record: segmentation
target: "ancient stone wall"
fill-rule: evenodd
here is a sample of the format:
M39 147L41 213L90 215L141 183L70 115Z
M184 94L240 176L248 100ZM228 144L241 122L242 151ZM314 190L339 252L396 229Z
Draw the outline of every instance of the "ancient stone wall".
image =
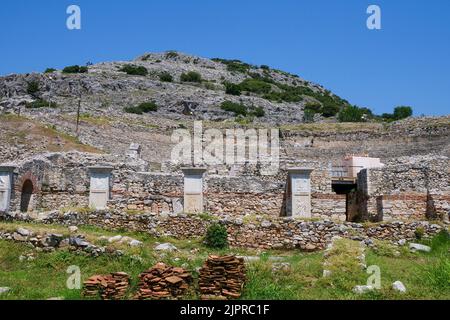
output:
M101 156L74 152L65 154L57 153L42 155L16 164L11 199L11 211L22 210L26 183L32 186L29 196L28 210L47 210L88 207L89 200L90 178L89 167L95 165L108 165L112 167L110 200L107 208L137 213L151 213L163 215L177 214L183 211L184 176L180 171L166 172L147 172L143 163L123 162L109 156ZM358 191L350 195L347 204L345 195L338 195L332 192L330 172L322 165L311 173L311 217L316 218L329 218L342 221L346 220L346 208L351 221L366 219L376 221L392 219L448 219L450 189L449 185L448 158L435 158L437 159L407 164L408 158L401 163L389 164L381 169L362 170L358 176ZM203 189L204 210L220 217L229 216L243 217L258 214L276 217L285 215L286 203L287 163L277 175L271 176L240 174L236 176L217 174L205 174Z
M376 221L395 219L437 219L448 220L450 209L449 203L450 195L450 176L449 161L446 157L424 158L400 158L387 164L384 168L362 170L358 175L358 191L350 196L358 198L350 200L360 205L352 206L352 210L359 210L360 218ZM357 215L353 211L352 216Z
M254 220L246 221L240 218L216 219L183 214L164 216L153 214L133 215L127 214L122 211L102 211L85 213L69 212L63 213L57 211L40 215L39 221L46 223L55 223L67 225L93 225L113 230L127 230L145 232L155 236L169 236L180 238L203 237L209 225L215 221L224 224L227 228L229 235L228 239L230 244L237 247L248 247L266 249L291 249L296 248L311 251L325 248L334 236L339 236L357 240L373 241L373 239L388 240L394 242L402 240L413 240L417 229L423 230L425 236L432 236L446 227L436 224L432 224L426 221L381 223L368 225L346 222L340 223L329 220L315 221L302 221L290 218L276 218L268 219L262 216L257 216ZM34 220L29 214L11 214L2 218L20 220Z

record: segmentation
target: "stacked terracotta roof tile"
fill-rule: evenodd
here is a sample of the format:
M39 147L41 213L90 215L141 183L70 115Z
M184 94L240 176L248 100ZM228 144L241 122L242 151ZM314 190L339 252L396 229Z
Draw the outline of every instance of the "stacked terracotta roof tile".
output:
M107 275L95 275L91 277L86 281L84 283L83 295L87 297L96 297L100 296L104 300L116 300L124 298L126 294L130 284L130 276L123 272L118 272Z
M136 297L138 299L166 299L177 298L187 293L189 286L192 281L192 277L190 273L183 268L175 267L170 267L162 263L155 264L155 266L139 275L139 282L138 286L139 288Z
M200 291L202 299L235 299L240 298L245 281L245 268L244 259L233 256L218 256L210 255L200 270L199 283Z

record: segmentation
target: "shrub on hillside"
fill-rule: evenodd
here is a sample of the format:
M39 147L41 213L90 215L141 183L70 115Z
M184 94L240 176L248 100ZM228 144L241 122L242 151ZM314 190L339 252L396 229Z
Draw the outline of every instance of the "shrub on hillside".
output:
M142 103L137 106L133 107L126 107L125 106L124 111L128 113L139 114L147 113L157 111L158 107L157 106L154 102L144 102L146 103Z
M363 122L364 120L364 116L367 112L364 108L360 108L356 106L347 106L339 112L338 116L338 120L341 122Z
M231 72L235 72L246 73L250 70L251 67L252 66L239 60L231 60L216 58L211 59L216 62L219 62L224 64L227 66L227 70Z
M226 94L229 94L237 96L241 95L241 87L237 84L232 83L228 82L225 82L226 83L224 83L226 91L225 89Z
M228 233L226 227L218 223L214 223L209 226L205 238L205 243L208 247L213 248L221 249L227 247L228 243Z
M322 108L322 105L320 103L316 102L307 102L305 106L305 112L310 112L314 114L316 113L320 113Z
M181 74L180 79L183 82L194 82L199 83L202 81L202 77L201 76L198 72L193 71L189 71L191 72Z
M27 93L33 96L40 91L40 86L38 82L36 81L30 81L27 85Z
M246 116L247 114L247 108L245 105L231 102L232 101L226 101L221 104L221 109L226 111L233 112L236 116L239 115Z
M88 72L88 68L86 66L72 65L74 66L69 66L65 67L62 71L64 73L86 73Z
M43 99L37 99L37 100L25 104L25 107L28 109L35 109L48 107L51 108L56 108L59 106L54 102L49 102Z
M309 123L314 122L314 118L315 114L317 113L309 109L305 109L304 111L303 120L305 123Z
M407 106L399 106L395 108L394 111L393 116L394 114L394 119L399 120L407 118L411 116L412 116L413 112L411 107Z
M338 105L332 104L327 104L322 107L321 112L324 117L332 117L336 115L340 111L340 107Z
M257 107L252 111L252 115L256 116L257 117L264 117L265 115L265 110L261 107Z
M240 89L243 91L251 92L261 94L268 94L271 90L271 85L265 81L258 79L249 78L242 81L239 85Z
M175 51L169 51L165 54L166 58L171 59L177 58L180 55Z
M52 73L56 71L56 69L52 68L48 68L43 72L46 73Z
M167 72L162 72L159 77L160 79L160 81L165 82L172 82L173 80L173 78L171 74Z
M412 108L408 106L400 106L395 108L393 113L383 113L381 116L382 119L389 122L400 120L407 118L411 116L412 116L413 112Z
M148 71L145 67L141 66L137 66L132 64L127 64L129 65L125 65L118 71L121 71L126 73L129 75L133 75L144 76L148 75Z

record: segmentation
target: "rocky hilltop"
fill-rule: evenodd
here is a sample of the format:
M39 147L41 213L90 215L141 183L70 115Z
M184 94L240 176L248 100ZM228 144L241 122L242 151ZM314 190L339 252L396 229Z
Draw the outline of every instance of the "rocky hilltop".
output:
M303 121L303 109L307 103L333 103L341 107L347 103L320 86L304 80L295 75L263 66L253 66L236 60L206 59L173 52L145 54L132 61L108 62L91 65L82 73L65 73L57 70L41 74L31 74L11 75L0 78L1 109L6 110L15 108L33 99L28 90L28 84L34 82L39 84L38 97L56 103L64 110L69 111L73 109L80 94L84 105L91 111L106 112L122 112L123 108L150 101L154 102L159 108L154 114L177 120L186 117L205 120L221 121L234 117L233 111L222 110L220 106L225 100L246 106L249 114L254 107L264 111L253 119L258 122L281 123L297 123ZM147 70L143 73L129 74L122 68L130 66ZM242 84L244 91L239 95L232 89L233 85ZM198 74L200 78L182 78L190 73ZM295 89L300 92L294 96L289 92Z
M412 118L392 123L371 122L361 123L338 123L332 114L348 105L347 101L335 95L321 86L291 74L265 66L253 66L237 60L207 59L174 52L144 54L132 61L108 62L60 70L48 69L44 73L16 74L0 77L0 162L23 159L31 155L47 151L65 151L74 150L122 155L126 152L130 143L139 143L143 149L143 158L158 165L169 159L172 146L171 133L178 128L191 128L194 120L203 120L203 128L263 127L280 129L281 157L286 158L301 158L322 160L328 162L336 160L349 153L364 153L384 159L406 156L435 154L446 156L450 155L449 137L450 117L434 117ZM305 123L305 109L322 110L317 113ZM79 109L79 123L77 132L77 114Z

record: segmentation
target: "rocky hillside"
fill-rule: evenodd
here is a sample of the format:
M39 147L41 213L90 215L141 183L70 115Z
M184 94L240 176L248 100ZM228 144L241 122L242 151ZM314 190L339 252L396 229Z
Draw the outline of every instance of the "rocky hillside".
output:
M435 154L450 157L450 116L438 117L412 118L392 123L336 123L331 116L328 120L316 113L316 123L303 123L303 114L305 107L330 112L344 106L348 103L319 86L292 75L264 66L256 67L237 61L199 58L173 52L154 54L147 54L129 62L107 62L71 70L49 70L41 74L25 74L0 77L0 161L17 160L46 151L63 151L74 150L109 153L115 155L124 155L131 143L140 143L143 149L143 158L154 163L156 167L169 160L172 147L171 134L176 128L192 128L194 120L203 120L203 128L264 127L280 129L281 147L281 157L289 159L311 159L332 162L349 153L367 153L385 160L396 157ZM76 123L78 105L80 109L78 132Z
M55 70L41 74L32 74L10 75L0 78L0 110L9 110L37 99L41 99L56 103L63 111L71 111L76 105L80 94L82 98L82 104L92 111L113 114L121 113L125 107L133 107L146 102L154 102L158 109L152 113L171 119L196 119L222 121L239 115L243 118L252 118L252 122L285 123L298 123L303 121L303 112L305 105L309 104L333 110L346 105L345 101L320 86L304 80L296 76L264 66L257 67L235 60L205 59L174 52L146 54L130 62L107 62L88 66L84 73L68 73ZM245 106L245 110L223 109L220 105L226 101ZM35 84L35 88L30 89L30 83Z

